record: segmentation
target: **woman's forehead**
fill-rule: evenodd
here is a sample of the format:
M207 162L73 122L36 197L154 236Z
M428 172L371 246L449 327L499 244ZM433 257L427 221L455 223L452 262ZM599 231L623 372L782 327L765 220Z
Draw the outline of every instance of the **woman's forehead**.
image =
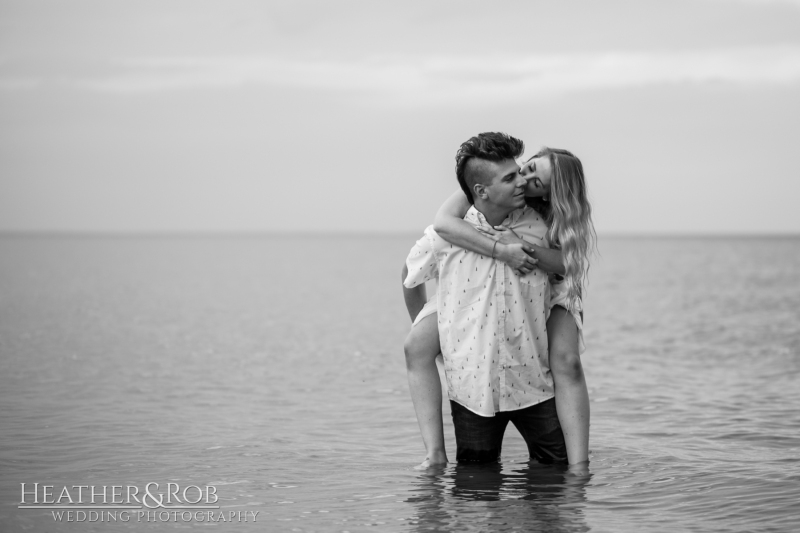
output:
M540 156L535 158L530 161L535 165L535 170L537 174L547 174L551 172L552 168L551 162L549 156Z

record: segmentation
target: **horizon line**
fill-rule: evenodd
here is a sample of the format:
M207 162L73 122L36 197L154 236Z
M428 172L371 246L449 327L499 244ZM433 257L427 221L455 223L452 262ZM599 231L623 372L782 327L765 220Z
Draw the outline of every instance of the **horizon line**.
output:
M209 231L205 230L179 231L168 230L162 231L44 230L0 230L0 238L144 238L220 238L311 237L372 238L379 237L412 237L421 235L421 231L331 231L319 230L303 231L293 230L289 231L271 230L229 230ZM613 231L609 232L598 232L598 238L627 239L653 238L658 239L684 238L691 239L715 238L726 239L751 239L756 238L779 239L791 239L800 238L800 231L748 232L626 232Z

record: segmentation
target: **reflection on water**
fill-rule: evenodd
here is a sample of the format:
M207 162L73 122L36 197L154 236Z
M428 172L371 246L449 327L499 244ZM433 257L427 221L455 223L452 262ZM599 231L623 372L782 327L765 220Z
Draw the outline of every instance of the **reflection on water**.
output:
M416 507L415 531L521 531L580 532L590 530L584 518L585 488L591 477L588 472L580 475L570 473L563 467L527 462L518 464L495 463L483 465L460 464L440 469L428 469L408 490L412 495L406 500Z
M216 523L214 531L512 531L800 531L800 322L800 239L601 240L602 259L592 266L585 326L587 351L583 357L592 408L590 476L572 476L555 467L529 463L526 445L514 428L506 431L501 464L479 467L450 465L439 471L414 471L424 452L407 387L402 346L409 324L401 299L399 271L415 236L404 238L259 237L255 238L0 238L0 528L4 531L107 531L108 524L57 524L47 511L17 509L20 482L59 485L140 485L150 482L217 486L222 511L258 511L258 525ZM450 458L455 456L452 424L445 401L445 433ZM162 528L207 529L206 523L163 523ZM160 524L131 524L117 526L147 530ZM326 263L302 261L311 254Z

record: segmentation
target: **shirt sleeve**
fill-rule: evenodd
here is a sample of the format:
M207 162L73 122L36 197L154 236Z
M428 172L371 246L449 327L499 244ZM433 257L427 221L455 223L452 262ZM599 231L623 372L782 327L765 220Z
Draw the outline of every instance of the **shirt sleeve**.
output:
M406 264L408 271L407 276L403 283L405 287L412 288L437 277L438 275L438 262L436 257L432 226L429 227L411 250L406 260Z

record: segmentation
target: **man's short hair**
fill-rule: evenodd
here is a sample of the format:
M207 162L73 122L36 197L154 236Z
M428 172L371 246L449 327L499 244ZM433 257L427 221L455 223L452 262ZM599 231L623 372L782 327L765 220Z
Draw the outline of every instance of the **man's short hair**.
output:
M518 158L524 151L524 142L501 132L485 132L471 138L461 145L456 155L456 173L458 181L470 204L474 204L473 191L474 185L478 183L487 183L488 175L486 166L481 164L481 160L496 162Z

